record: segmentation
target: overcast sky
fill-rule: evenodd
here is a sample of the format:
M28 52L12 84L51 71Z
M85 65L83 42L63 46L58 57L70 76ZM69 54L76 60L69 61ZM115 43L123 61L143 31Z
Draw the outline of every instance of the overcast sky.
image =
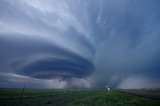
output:
M21 87L25 85L29 87L56 88L81 87L89 88L104 87L107 85L118 88L160 88L160 0L44 0L0 0L0 87Z

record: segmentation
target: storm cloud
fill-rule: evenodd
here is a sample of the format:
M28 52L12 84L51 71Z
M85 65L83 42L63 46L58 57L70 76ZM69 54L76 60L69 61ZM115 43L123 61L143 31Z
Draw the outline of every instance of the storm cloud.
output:
M34 38L30 39L27 37L20 37L22 36L26 36L26 35L19 34L17 39L13 38L10 41L11 37L5 38L11 35L6 35L4 34L1 36L5 35L3 36L5 37L1 37L1 45L6 45L1 47L2 59L4 58L4 61L6 61L8 65L14 73L24 75L30 76L36 78L48 79L53 78L57 76L70 77L84 77L88 75L94 70L94 66L92 62L84 57L71 51L67 50L64 48L62 48L57 45L48 42L43 39L39 40L35 39ZM12 34L11 36L12 36L16 37Z
M27 84L31 86L41 86L52 83L54 88L77 87L104 87L108 84L114 87L123 88L127 88L160 87L159 79L160 71L160 34L160 4L159 0L133 0L63 0L49 0L45 1L41 0L0 0L0 66L1 86L11 85L12 87L17 85L19 79L24 79ZM15 79L15 83L11 81Z

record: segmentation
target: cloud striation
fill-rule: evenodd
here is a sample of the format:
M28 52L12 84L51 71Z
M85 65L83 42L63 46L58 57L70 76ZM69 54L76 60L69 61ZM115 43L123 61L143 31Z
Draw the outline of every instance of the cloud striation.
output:
M108 84L114 87L123 88L133 88L154 87L152 88L160 87L159 79L160 71L160 49L159 45L160 35L160 4L159 0L133 0L65 0L49 0L45 1L41 0L0 0L0 77L1 86L6 86L15 87L21 84L27 83L28 86L35 87L52 87L56 88L75 87L104 87Z

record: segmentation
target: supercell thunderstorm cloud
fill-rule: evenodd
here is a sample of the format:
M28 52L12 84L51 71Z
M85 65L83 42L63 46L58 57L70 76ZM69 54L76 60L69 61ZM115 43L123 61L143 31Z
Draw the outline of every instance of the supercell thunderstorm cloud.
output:
M60 88L75 87L104 87L108 84L114 87L121 88L160 88L160 0L81 0L6 0L0 0L0 87L20 87L24 85L32 87Z

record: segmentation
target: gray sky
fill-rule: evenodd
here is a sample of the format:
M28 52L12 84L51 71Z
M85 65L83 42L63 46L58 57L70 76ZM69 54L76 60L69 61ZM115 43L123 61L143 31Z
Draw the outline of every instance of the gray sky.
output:
M76 87L104 87L108 84L113 87L122 88L155 88L160 87L160 10L160 4L159 0L105 0L45 0L0 0L0 87L20 87L25 84L29 87L57 88Z

